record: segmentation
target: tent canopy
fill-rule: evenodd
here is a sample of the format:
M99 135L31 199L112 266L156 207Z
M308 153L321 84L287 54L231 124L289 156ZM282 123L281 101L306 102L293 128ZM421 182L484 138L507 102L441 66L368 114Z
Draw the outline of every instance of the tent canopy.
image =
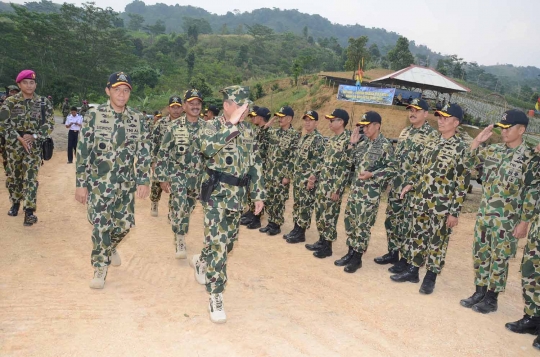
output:
M423 90L432 90L444 93L466 92L470 92L469 88L464 87L433 69L415 65L412 65L406 68L382 77L373 80L369 83L377 83L391 85L397 85L401 86L419 88Z

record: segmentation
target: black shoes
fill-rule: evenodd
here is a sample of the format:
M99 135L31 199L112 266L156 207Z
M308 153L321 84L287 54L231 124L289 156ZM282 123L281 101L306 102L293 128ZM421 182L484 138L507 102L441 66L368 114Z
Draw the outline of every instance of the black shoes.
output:
M539 332L539 336L535 338L535 340L533 342L532 346L537 349L540 350L540 334Z
M292 236L290 236L286 239L287 243L296 244L296 243L305 242L305 233L306 229L304 228L299 227L297 232L296 235Z
M348 252L346 255L339 259L334 262L334 265L339 266L346 266L349 262L353 256L354 252L353 248L350 245L348 248Z
M252 222L255 217L254 213L250 210L249 210L243 214L242 215L240 219L240 225L248 225Z
M12 206L8 212L8 216L17 216L20 208L20 203L18 202L14 202Z
M406 259L405 258L401 258L398 262L388 269L388 271L392 273L397 274L401 273L406 270L409 264L408 264Z
M268 222L267 226L263 227L258 230L260 231L258 232L265 233L269 230L271 226L271 222Z
M295 222L293 230L290 230L292 231L288 233L283 235L284 240L285 239L293 237L298 234L299 229L301 229L301 227L296 223Z
M268 227L267 225L268 229L266 230L266 234L272 236L279 234L281 231L280 226L273 222L269 222Z
M260 222L261 215L254 215L254 217L252 221L248 224L247 223L246 228L251 229L257 229L261 227L261 220Z
M513 332L523 334L527 333L535 335L537 334L537 328L540 324L540 317L534 316L524 315L523 318L517 321L513 322L506 323L505 326L507 329Z
M393 251L388 253L383 255L384 256L374 258L375 263L383 265L388 264L394 264L398 262L399 258L399 251Z
M320 248L313 253L314 256L318 258L324 258L328 257L332 255L332 243L331 241L323 240L321 243Z
M316 251L321 248L322 242L324 241L324 237L323 239L321 235L319 238L319 240L312 244L307 244L305 245L306 249L310 250L311 251Z
M476 286L476 290L474 294L468 298L466 299L461 299L460 304L464 307L468 308L472 308L475 304L479 303L485 296L487 291L487 287L485 286Z
M483 300L473 306L472 309L476 312L478 312L484 314L497 311L498 305L498 291L497 293L490 290L488 291L487 291Z
M31 209L26 209L25 212L25 216L23 224L25 226L31 226L36 223L37 223L38 219L33 213L34 211Z
M432 293L434 289L437 276L437 274L428 270L427 270L426 274L424 278L421 286L419 292L423 294L430 294Z
M353 273L357 271L358 269L362 267L362 253L357 252L353 250L353 254L348 264L344 269L345 272L349 273Z
M419 273L418 275L419 268L414 266L415 265L409 265L407 269L404 272L390 276L391 280L392 280L396 282L407 282L418 283L419 281Z

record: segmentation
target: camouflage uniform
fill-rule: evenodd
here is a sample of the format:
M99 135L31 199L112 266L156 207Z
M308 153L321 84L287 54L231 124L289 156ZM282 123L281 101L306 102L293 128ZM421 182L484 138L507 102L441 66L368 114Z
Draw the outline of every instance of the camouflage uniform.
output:
M83 116L85 116L89 109L89 107L88 103L84 103L81 108L80 114Z
M173 233L183 235L187 234L189 227L189 218L194 208L199 195L200 181L202 174L202 159L199 140L201 128L205 125L205 120L200 118L194 123L189 122L185 114L170 123L157 153L157 163L155 173L159 182L169 182L171 186L171 192L169 198L170 215Z
M405 239L403 247L410 254L407 258L409 264L420 267L426 263L428 270L439 275L444 265L446 252L450 235L452 230L446 226L446 221L449 215L458 218L469 186L470 174L464 163L464 157L469 147L462 139L455 135L448 139L444 139L441 135L438 139L427 143L423 151L416 153L416 157L413 161L413 170L408 174L407 183L413 186L413 190L409 193L411 206L412 218L410 234Z
M54 118L53 109L48 99L44 98L46 120L42 126L41 121L41 97L35 93L31 99L26 101L21 92L6 99L0 110L0 122L4 128L6 139L7 172L6 186L9 192L11 203L18 203L23 201L23 209L36 210L37 182L38 173L42 160L42 153L41 140L49 136L54 128ZM38 138L31 147L30 153L27 152L17 138L25 134L37 134Z
M333 242L337 239L337 235L336 226L340 211L345 184L349 179L351 149L348 148L351 134L350 130L345 130L344 132L329 139L322 158L315 171L315 176L317 180L317 185L315 205L316 226L321 237L325 240ZM339 197L338 201L331 200L332 193L338 193Z
M115 113L109 102L90 109L85 118L77 146L76 165L76 187L84 187L88 189L88 220L93 226L92 234L93 248L91 256L91 262L94 267L109 266L111 253L134 225L134 194L137 189L137 185L150 185L150 152L151 144L149 132L141 113L127 107L122 114ZM135 171L135 161L137 166Z
M151 130L152 150L152 164L156 164L158 151L162 142L165 132L167 132L168 128L171 124L171 121L169 116L158 119L155 123L154 123ZM162 192L159 180L156 175L155 170L153 176L152 174L150 200L152 202L159 202L161 198Z
M436 132L426 121L420 128L414 128L412 125L405 128L401 133L395 150L396 170L394 179L390 181L390 190L388 194L388 203L386 213L385 225L388 241L388 251L391 252L400 250L403 257L409 257L408 252L402 248L403 240L408 234L410 230L410 224L412 220L411 213L408 209L410 205L410 196L406 196L404 200L400 199L401 190L406 186L405 174L413 169L413 163L412 159L417 151L421 151L426 143L433 138Z
M269 143L269 132L268 128L260 127L255 128L256 132L257 130L256 139L258 150L262 165L262 172L265 173L266 171L266 163L268 151ZM255 212L255 205L248 194L248 205L251 212Z
M540 213L540 201L537 201L536 218L531 226L528 234L527 243L524 248L523 257L521 265L522 284L523 290L523 296L525 303L524 313L527 315L540 317Z
M62 107L63 123L65 124L68 114L69 116L70 110L70 106L68 102L66 101L64 101L62 105Z
M534 215L534 208L539 196L538 187L540 175L538 165L538 158L528 145L524 142L516 148L509 148L504 144L494 144L482 149L478 148L468 152L468 164L470 168L483 162L482 187L483 194L476 221L473 246L473 254L475 277L475 285L481 287L485 286L496 293L504 291L506 283L509 259L515 256L517 245L517 240L513 235L514 228L521 221L527 222L531 221Z
M226 269L227 263L227 253L231 250L234 243L238 238L239 220L246 201L246 195L250 194L252 200L257 201L263 200L265 195L261 167L261 161L258 153L254 127L249 123L243 122L233 125L225 121L224 117L218 117L205 123L204 133L201 139L201 151L206 158L206 168L241 178L248 174L252 177L250 187L235 186L220 182L213 191L208 202L203 202L205 247L201 251L200 260L206 263L206 288L209 293L214 294L220 293L224 290L227 279ZM205 171L202 178L203 182L209 178L209 174Z
M375 222L380 201L380 196L391 173L391 168L393 164L393 153L394 151L392 143L381 134L374 140L366 139L359 143L352 152L351 159L356 171L352 173L352 182L345 211L345 228L347 235L347 245L355 251L359 253L364 253L368 247L370 236L370 230ZM369 171L373 173L373 177L368 180L362 180L358 179L358 174L363 171Z
M296 150L300 135L291 125L288 130L270 128L268 133L269 143L267 156L271 159L266 162L265 177L267 200L266 210L268 214L268 221L281 226L284 222L285 203L289 197L289 190L290 184L284 185L282 183L283 178L287 178L292 179L294 161L292 155Z
M293 162L293 196L294 200L293 209L293 219L296 224L304 229L309 229L315 201L315 190L309 190L305 187L310 176L315 174L315 170L325 150L325 138L315 129L311 133L303 135L300 139L297 150L291 155L294 155Z

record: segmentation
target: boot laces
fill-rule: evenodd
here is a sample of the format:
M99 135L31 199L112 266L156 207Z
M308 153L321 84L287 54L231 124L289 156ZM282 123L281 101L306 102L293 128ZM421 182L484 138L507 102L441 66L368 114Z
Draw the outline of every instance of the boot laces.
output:
M105 272L105 268L103 267L98 267L97 270L97 278L101 278L103 277Z
M213 302L214 300L215 309L216 311L220 311L223 310L223 303L222 298L220 294L215 294L214 297Z

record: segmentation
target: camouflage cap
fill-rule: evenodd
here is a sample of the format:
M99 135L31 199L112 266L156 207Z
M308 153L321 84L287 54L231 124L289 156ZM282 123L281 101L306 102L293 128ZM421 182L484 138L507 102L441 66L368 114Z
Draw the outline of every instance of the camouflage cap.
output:
M220 91L223 95L225 100L229 99L234 101L237 105L242 105L246 103L250 104L253 102L249 98L249 87L245 87L236 85L235 86L231 86L224 88Z
M10 85L6 88L10 91L15 90L19 92L20 90L20 88L18 86L14 85Z

